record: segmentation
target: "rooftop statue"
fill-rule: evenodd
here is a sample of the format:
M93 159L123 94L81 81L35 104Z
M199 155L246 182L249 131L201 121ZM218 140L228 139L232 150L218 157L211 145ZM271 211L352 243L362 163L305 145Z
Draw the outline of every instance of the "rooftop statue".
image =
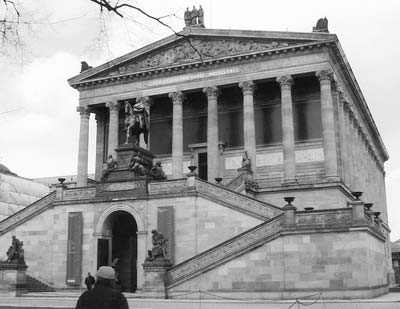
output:
M198 10L194 5L192 11L191 9L190 11L188 7L184 13L185 27L185 28L188 27L195 26L204 28L205 27L204 22L204 11L201 5L200 6Z
M328 26L328 20L325 16L324 18L320 18L317 22L316 26L314 27L313 28L313 32L324 32L329 33Z
M81 61L81 69L80 73L84 72L85 71L93 68L91 65L90 67L86 61Z

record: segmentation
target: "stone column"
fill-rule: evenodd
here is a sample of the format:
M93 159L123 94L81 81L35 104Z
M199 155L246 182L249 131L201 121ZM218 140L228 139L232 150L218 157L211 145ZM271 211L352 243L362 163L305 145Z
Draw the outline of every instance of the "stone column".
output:
M218 127L218 113L217 98L219 94L219 91L217 87L208 87L203 89L203 92L206 94L208 102L208 107L207 130L207 154L208 176L208 181L213 182L214 184L214 179L218 177L219 165L219 157L218 142L219 138Z
M247 152L251 162L251 166L254 172L256 171L256 144L255 131L254 110L254 106L253 95L255 86L252 80L239 83L239 87L243 90L243 117L244 139L244 148Z
M292 102L291 87L293 83L293 80L291 76L281 76L277 77L277 81L280 85L281 89L281 102L282 124L282 135L284 167L284 173L283 184L297 184L296 173L295 151L294 130L293 111Z
M183 110L182 105L184 97L182 92L173 92L168 95L172 99L173 105L173 113L172 136L172 178L183 178Z
M115 101L111 102L106 103L106 107L109 108L109 125L108 146L108 155L112 155L114 159L117 159L117 155L115 149L118 148L118 140L119 118L119 109L120 107L119 102Z
M83 187L87 186L88 170L88 153L89 131L89 126L90 108L87 106L77 106L77 110L80 114L80 128L79 139L78 160L77 183L77 187Z
M331 82L333 79L333 72L330 70L324 70L316 72L316 75L319 79L320 83L321 99L322 127L323 135L324 154L325 172L325 181L339 181L338 172L337 156L336 147L336 141L334 121L334 112L331 87Z
M100 180L103 167L104 159L104 146L105 124L105 117L103 113L102 113L97 112L95 117L96 121L97 128L96 141L96 151L95 180L98 181Z

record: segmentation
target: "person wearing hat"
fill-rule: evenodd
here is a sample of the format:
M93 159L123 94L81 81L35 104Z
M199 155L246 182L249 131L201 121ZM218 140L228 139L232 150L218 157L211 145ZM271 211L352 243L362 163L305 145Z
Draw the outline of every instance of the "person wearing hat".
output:
M79 298L76 305L76 309L94 309L92 308L101 309L129 309L127 301L124 295L119 291L115 290L115 272L113 268L109 266L101 266L98 270L96 276L96 281L93 289L84 292Z

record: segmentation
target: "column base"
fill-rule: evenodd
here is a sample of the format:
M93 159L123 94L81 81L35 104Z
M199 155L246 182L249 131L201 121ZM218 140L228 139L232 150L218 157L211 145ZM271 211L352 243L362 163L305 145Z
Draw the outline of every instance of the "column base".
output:
M297 179L295 178L291 179L285 179L282 181L282 185L288 186L291 185L297 185L298 183Z

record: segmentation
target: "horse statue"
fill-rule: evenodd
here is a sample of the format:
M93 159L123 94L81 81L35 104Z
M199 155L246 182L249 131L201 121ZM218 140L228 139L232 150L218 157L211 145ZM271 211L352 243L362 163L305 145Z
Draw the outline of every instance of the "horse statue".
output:
M127 130L125 144L128 144L130 136L132 135L136 136L135 146L139 146L140 134L143 134L144 140L147 148L148 146L149 120L149 115L148 108L143 101L136 102L132 108L131 104L127 101L125 101L125 111L126 115L125 122L126 132Z

